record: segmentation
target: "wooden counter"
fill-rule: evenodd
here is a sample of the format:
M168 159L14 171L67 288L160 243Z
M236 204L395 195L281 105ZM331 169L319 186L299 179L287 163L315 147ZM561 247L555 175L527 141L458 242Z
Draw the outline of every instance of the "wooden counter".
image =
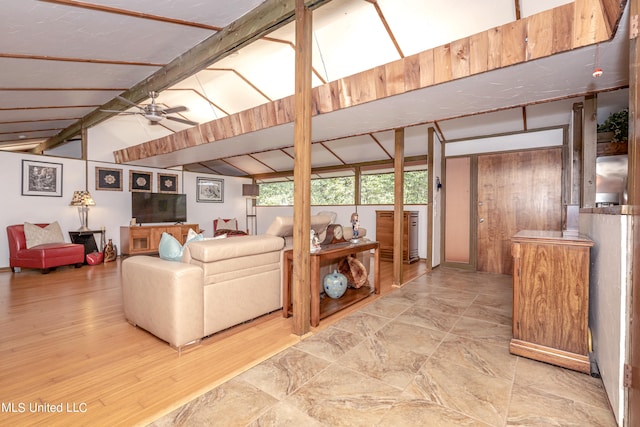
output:
M586 373L590 373L588 326L590 249L595 243L589 239L579 235L565 235L558 231L527 231L518 232L512 239L512 253L514 260L513 287L513 338L510 343L510 353L522 356Z

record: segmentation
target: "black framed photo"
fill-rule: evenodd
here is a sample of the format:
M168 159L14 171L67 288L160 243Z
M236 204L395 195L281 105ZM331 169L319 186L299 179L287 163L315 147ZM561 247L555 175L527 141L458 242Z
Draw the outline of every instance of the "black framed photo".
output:
M158 193L178 193L178 174L157 173L158 185Z
M111 168L95 167L95 186L96 190L115 191L122 191L122 177L123 169Z
M26 160L22 160L22 190L21 194L27 196L39 196L62 197L62 181L63 165L59 163L54 163Z
M129 190L132 192L152 192L152 172L129 170Z
M211 178L197 177L196 202L205 202L222 203L224 200L224 179Z

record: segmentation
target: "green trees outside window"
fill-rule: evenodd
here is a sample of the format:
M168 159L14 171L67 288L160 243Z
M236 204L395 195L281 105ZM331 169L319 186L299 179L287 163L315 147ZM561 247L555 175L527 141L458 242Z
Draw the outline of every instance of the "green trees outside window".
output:
M337 177L313 179L311 183L311 205L355 205L355 176L349 176ZM394 173L381 173L379 174L362 174L361 179L361 200L359 204L366 205L381 205L394 203ZM265 206L284 206L293 205L294 186L293 181L285 181L281 182L260 183L260 195L258 199L258 205ZM427 170L405 171L404 182L404 204L427 204Z
M374 204L394 204L394 173L385 173L383 174L369 174L361 176L361 205ZM427 204L427 170L419 170L417 171L407 171L404 175L404 204Z

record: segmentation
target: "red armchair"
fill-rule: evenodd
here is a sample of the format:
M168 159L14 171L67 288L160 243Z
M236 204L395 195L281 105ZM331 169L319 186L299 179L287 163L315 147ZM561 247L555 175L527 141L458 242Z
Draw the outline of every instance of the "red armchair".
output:
M84 264L84 246L80 244L66 243L51 243L43 244L27 249L23 224L7 226L7 231L9 247L10 263L11 270L18 273L22 267L27 268L35 268L42 269L42 273L46 274L53 268L58 266L75 264L76 269L80 267ZM35 224L41 227L45 227L49 224Z

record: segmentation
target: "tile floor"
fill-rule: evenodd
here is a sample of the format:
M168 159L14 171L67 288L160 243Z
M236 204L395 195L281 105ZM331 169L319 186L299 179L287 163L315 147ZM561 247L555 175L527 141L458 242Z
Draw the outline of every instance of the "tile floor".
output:
M155 422L153 426L411 426L591 426L605 427L616 425L600 380L584 374L511 355L507 350L511 335L511 313L512 297L510 276L438 269L420 277L203 395Z

